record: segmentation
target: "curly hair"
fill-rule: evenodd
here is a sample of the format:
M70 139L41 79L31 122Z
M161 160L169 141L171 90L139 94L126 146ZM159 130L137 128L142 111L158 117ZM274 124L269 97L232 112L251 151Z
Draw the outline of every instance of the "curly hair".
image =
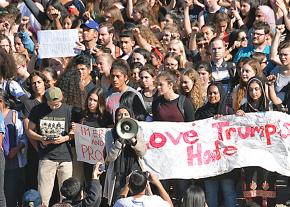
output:
M185 76L189 77L192 81L193 82L193 86L190 92L190 97L194 107L197 109L204 105L204 100L203 95L204 93L202 84L201 80L197 71L193 69L188 69L190 70L186 70L182 75L181 78ZM180 84L180 93L184 95L186 95L184 91L182 90L181 83Z
M150 28L143 25L139 25L137 26L140 30L140 33L141 35L147 42L149 44L153 47L162 47L160 42L156 37L155 35Z

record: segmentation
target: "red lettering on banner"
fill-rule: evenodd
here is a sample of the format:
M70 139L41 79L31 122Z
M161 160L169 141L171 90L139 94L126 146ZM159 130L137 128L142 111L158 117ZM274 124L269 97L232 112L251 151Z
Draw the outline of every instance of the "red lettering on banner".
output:
M221 159L220 148L221 150L220 143L220 142L221 141L217 140L215 142L215 148L216 160L220 160Z
M232 132L236 132L236 129L232 127L226 130L226 139L229 140L231 139L231 134Z
M265 136L267 141L267 145L271 145L271 140L270 136L276 133L276 126L272 124L267 124L265 127Z
M223 140L222 131L223 133L223 127L225 127L229 126L229 122L228 121L226 122L221 122L213 123L212 126L213 128L216 127L218 131L218 138L219 140Z
M242 127L238 127L238 135L241 139L245 139L248 138L251 132L251 128L249 127L247 127L243 128L245 131L246 132L242 133Z
M223 145L221 146L222 141L218 140L216 140L215 143L215 148L213 151L209 150L207 150L204 152L202 151L202 147L201 143L197 143L196 145L192 145L187 147L187 153L188 159L187 157L188 162L188 166L193 166L194 164L194 160L197 159L197 165L209 164L216 161L221 159L221 154L228 156L232 156L232 155L236 154L238 149L234 146L225 146ZM193 150L196 148L196 151Z
M199 139L195 137L198 137L197 131L196 133L194 130L190 130L190 131L184 133L183 136L184 142L190 144L195 144Z
M84 136L90 136L90 129L87 127L81 126L81 134Z
M282 134L282 128L281 131L280 130L279 134L283 139L286 139L289 135L290 137L290 130L289 126L290 128L290 123L284 123L283 126L284 127L287 129L288 133L286 134Z
M256 132L262 137L264 137L264 128L265 130L264 126L254 126L256 127L252 127L251 130L251 137L254 137Z
M104 137L105 133L105 130L101 129L93 129L92 132L93 134L91 135L95 138L97 138Z
M151 146L155 148L160 148L164 146L167 140L165 136L161 133L154 133L150 136L150 140L149 141Z
M94 150L91 146L84 145L82 144L81 146L83 158L86 159L90 160L94 160L101 161L103 157L103 153L98 150Z
M198 163L198 165L202 165L201 150L201 144L199 143L197 143L197 150L196 154L194 154L193 149L193 145L187 147L188 161L188 166L193 166L193 162L195 158L197 159Z
M181 138L183 134L184 133L180 132L176 140L175 138L174 138L170 132L165 132L165 133L167 136L171 141L174 145L180 144L179 143Z
M236 152L237 154L237 148L234 146L226 146L223 152L225 155L231 156L235 154Z
M93 138L91 143L94 145L96 145L103 146L104 144L105 143L101 140L95 139Z
M208 150L206 150L203 157L204 161L204 164L208 164L215 161L215 155L212 151Z

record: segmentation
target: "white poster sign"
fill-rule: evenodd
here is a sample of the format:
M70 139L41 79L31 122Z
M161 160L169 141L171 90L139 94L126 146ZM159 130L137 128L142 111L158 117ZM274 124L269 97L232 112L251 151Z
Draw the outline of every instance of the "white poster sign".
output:
M100 162L104 163L104 157L103 152L104 154L105 140L105 136L106 132L111 129L105 128L96 128L85 126L87 125L76 124L75 137L75 141L77 157L77 160L80 161L86 162L92 164L97 164L95 163Z
M76 29L72 29L68 30L41 30L37 32L37 35L39 44L38 57L42 59L42 58L63 57L70 57L75 56L80 53L79 52L79 51L75 49L77 45L75 43L79 41L78 36L78 30Z

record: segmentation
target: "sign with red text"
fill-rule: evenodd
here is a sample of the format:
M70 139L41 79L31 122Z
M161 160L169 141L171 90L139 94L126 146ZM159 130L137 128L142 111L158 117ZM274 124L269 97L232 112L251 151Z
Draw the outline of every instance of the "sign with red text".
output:
M75 137L75 143L77 156L77 160L80 161L86 162L92 164L97 164L95 163L100 162L104 163L104 157L103 152L104 154L105 140L105 136L106 132L111 129L103 128L96 128L85 126L87 125L76 124Z
M144 137L148 140L147 147L148 149L145 156L145 162L149 169L157 173L158 177L162 179L182 178L185 179L210 177L226 173L236 168L251 166L259 166L271 171L275 171L284 175L290 176L290 116L286 114L278 112L268 112L264 113L249 113L242 117L234 115L222 117L218 119L208 119L187 123L165 122L139 122L144 132Z
M160 179L167 179L180 178L185 179L210 177L226 173L234 169L249 166L259 166L271 171L275 171L283 175L290 176L290 116L284 113L278 112L268 112L264 113L248 113L242 117L234 115L228 116L224 116L218 119L211 118L199 121L183 123L171 122L138 122L143 131L147 146L147 151L144 160L148 170L154 171ZM77 154L78 160L93 164L99 161L103 162L103 150L105 146L105 134L109 129L102 128L98 129L89 127L82 125L77 125L75 135Z

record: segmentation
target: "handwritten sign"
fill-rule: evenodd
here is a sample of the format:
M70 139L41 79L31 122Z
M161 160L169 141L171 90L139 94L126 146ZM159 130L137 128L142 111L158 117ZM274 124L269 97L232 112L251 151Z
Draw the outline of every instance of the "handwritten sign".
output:
M77 160L79 161L83 161L92 164L97 164L95 163L100 162L104 163L104 155L103 155L105 144L105 136L106 132L111 129L104 128L96 129L98 128L89 127L85 125L77 124L76 123L75 138L76 150L77 156Z
M275 171L283 175L290 176L290 116L284 113L276 112L268 112L264 113L249 113L242 117L233 115L229 116L225 116L218 119L207 119L188 123L164 122L138 122L143 131L145 140L147 144L147 151L144 158L146 166L157 174L160 179L166 179L181 178L186 179L211 177L229 172L234 169L249 166L259 166L270 171ZM82 147L81 145L78 147L82 157L88 157L90 151L88 147ZM98 129L102 131L95 134L102 134L104 141L105 133L105 129ZM94 154L94 150L92 150L90 154Z
M225 116L216 120L211 118L190 123L156 122L157 123L140 123L148 142L147 147L148 149L145 158L145 162L149 168L157 173L159 177L163 179L176 178L195 178L195 179L214 176L226 173L234 169L249 166L259 166L271 171L275 171L284 175L290 176L290 116L286 114L278 112L268 112L264 113L249 113L242 117L233 115L229 116Z
M75 49L76 45L76 41L77 43L79 41L78 36L78 30L76 29L71 29L69 30L41 30L37 32L37 35L39 44L38 57L41 58L63 57L69 57L76 56L80 52Z

